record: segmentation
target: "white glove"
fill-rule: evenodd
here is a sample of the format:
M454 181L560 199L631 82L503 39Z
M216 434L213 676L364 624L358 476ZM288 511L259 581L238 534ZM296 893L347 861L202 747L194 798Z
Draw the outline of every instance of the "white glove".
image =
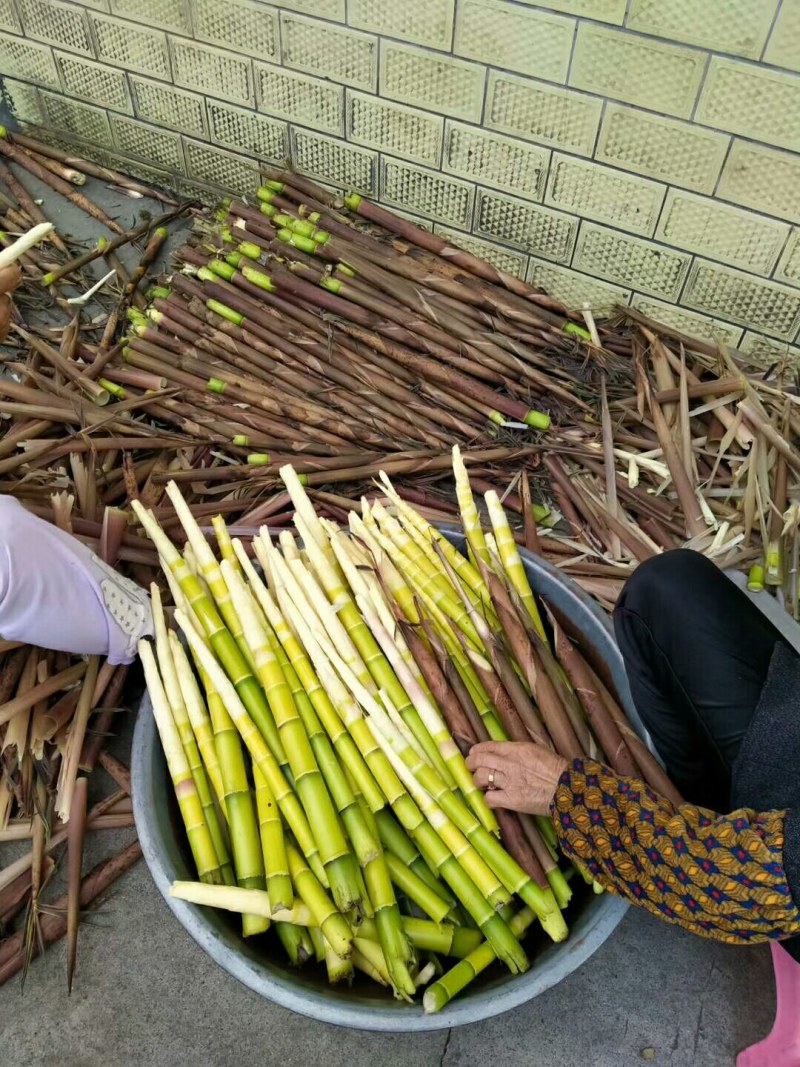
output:
M134 583L118 574L82 543L65 532L28 512L13 498L0 495L0 636L7 640L19 641L58 651L107 656L111 664L130 663L135 657L138 638L154 634L148 594Z

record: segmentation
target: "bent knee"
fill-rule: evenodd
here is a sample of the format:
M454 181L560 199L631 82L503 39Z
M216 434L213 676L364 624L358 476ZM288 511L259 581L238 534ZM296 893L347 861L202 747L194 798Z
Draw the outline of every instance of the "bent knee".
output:
M617 604L617 611L630 611L642 616L649 614L657 604L660 610L677 601L684 603L691 599L691 591L712 572L718 571L716 565L703 555L690 549L675 549L655 556L640 564L627 581Z

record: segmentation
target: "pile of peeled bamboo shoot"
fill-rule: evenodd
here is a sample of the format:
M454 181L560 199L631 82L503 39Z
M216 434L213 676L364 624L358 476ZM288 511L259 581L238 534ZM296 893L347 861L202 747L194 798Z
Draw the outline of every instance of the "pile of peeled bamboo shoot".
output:
M619 773L643 777L675 799L675 790L625 719L619 706L549 605L534 596L498 495L485 494L491 529L483 528L458 447L452 461L468 551L460 552L397 493L386 475L380 480L390 505L365 502L344 527L318 517L293 467L280 472L294 507L294 533L285 529L275 542L266 527L251 541L252 553L215 518L217 556L198 526L174 481L166 488L187 542L181 552L145 507L133 507L159 554L176 606L174 620L187 645L168 626L158 586L152 586L157 638L139 644L152 706L199 881L174 883L174 897L240 913L243 937L261 935L272 925L280 945L264 946L294 965L324 963L330 982L350 980L356 968L408 1001L422 988L425 1011L437 1011L496 959L515 975L530 966L525 942L534 927L556 942L569 936L565 914L575 871L559 857L551 821L489 808L466 766L465 754L479 740L534 740L570 759L585 755L607 760Z

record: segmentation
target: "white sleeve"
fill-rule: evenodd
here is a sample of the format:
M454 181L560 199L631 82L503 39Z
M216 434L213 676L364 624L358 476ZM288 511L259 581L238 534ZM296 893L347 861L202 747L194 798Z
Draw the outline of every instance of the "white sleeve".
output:
M106 655L112 664L130 662L135 658L137 639L152 634L152 620L148 595L139 586L118 574L77 539L28 512L13 498L0 496L0 636L8 640L22 641L46 648L78 654Z

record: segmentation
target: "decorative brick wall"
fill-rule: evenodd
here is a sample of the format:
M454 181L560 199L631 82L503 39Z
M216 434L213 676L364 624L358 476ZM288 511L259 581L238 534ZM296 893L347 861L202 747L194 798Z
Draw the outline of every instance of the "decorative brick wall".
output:
M376 198L577 306L587 299L598 309L625 302L679 328L738 347L765 364L785 355L800 360L800 0L471 0L0 0L0 62L8 108L24 128L134 173L213 200L220 190L253 193L261 163L286 161L317 179Z

